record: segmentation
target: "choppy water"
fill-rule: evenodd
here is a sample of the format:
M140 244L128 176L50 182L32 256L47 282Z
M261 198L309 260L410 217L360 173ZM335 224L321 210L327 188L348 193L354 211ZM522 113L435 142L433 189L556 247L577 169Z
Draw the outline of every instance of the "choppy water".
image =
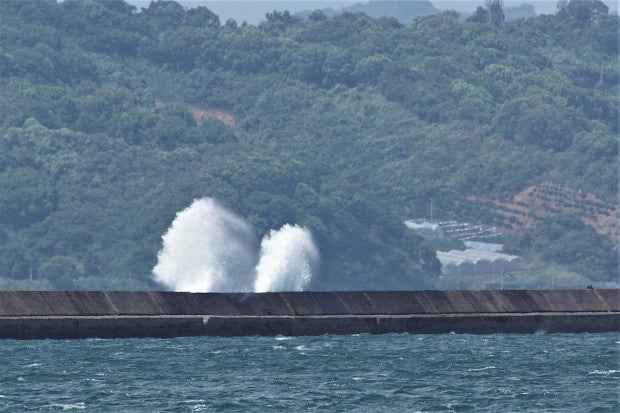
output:
M325 336L296 338L273 337L211 338L44 341L0 341L0 411L84 410L90 412L129 411L258 411L467 412L619 412L620 368L619 364L620 334L501 335L389 335Z

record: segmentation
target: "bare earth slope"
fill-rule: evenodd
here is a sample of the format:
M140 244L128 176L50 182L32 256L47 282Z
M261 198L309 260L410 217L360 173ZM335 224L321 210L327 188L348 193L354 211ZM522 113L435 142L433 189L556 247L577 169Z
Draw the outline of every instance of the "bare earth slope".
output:
M467 197L468 202L485 203L495 213L503 216L503 223L497 226L508 232L534 226L548 215L562 213L577 213L584 223L591 226L599 233L609 237L615 241L618 233L618 206L606 203L592 194L547 182L529 187L517 194L511 200L498 200L480 197Z

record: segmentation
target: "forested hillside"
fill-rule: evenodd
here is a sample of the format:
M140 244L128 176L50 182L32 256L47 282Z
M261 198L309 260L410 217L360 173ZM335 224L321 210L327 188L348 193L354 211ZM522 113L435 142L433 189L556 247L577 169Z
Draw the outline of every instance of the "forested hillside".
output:
M454 11L417 18L405 26L392 18L375 19L351 12L331 18L316 10L305 21L284 11L274 11L258 26L224 22L206 8L185 9L173 1L159 1L140 11L121 1L0 1L0 286L7 288L73 288L110 289L157 288L151 279L162 236L178 212L198 197L212 197L251 223L259 236L288 222L311 228L320 250L321 267L309 286L313 289L364 288L398 289L433 288L440 269L432 247L401 224L405 218L427 217L431 198L435 206L435 216L497 225L522 237L524 232L489 207L489 200L506 201L535 184L548 183L593 196L617 214L618 98L618 19L599 1L582 0L565 3L556 15L504 23L497 1L462 22ZM574 238L581 233L606 252L598 259L596 280L607 281L617 278L616 252L610 239L568 218L531 224L565 226ZM511 248L543 263L567 264L561 257L536 252L563 237L545 237L533 226L530 241L518 237ZM587 265L570 267L587 278Z

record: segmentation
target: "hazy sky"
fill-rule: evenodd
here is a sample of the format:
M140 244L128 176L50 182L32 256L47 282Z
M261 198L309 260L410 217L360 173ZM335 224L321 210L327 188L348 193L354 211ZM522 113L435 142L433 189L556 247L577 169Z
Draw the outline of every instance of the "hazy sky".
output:
M232 18L239 23L245 21L251 24L256 24L263 20L266 12L287 10L294 14L298 11L331 8L335 10L355 4L367 2L366 0L258 0L175 0L186 7L206 6L220 17L220 21L224 23L228 18ZM472 12L476 7L484 4L484 0L475 1L469 0L442 0L434 1L430 2L439 10L452 9L462 12ZM537 14L552 14L556 12L557 0L504 0L504 6L517 6L524 3L528 3L534 5ZM150 0L127 0L127 2L138 7L148 7ZM618 6L617 1L604 1L613 11L617 12Z

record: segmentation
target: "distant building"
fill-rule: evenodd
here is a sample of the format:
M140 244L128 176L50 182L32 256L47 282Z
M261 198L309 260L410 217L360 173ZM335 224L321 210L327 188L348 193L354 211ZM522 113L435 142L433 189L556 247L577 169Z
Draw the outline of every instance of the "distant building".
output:
M518 271L526 268L526 264L522 257L500 253L488 252L472 249L468 249L464 251L454 250L447 252L437 251L437 257L442 264L442 275L469 275L496 274L511 271Z
M497 243L502 244L504 240L504 235L494 227L490 227L479 225L477 225L450 220L438 222L438 224L442 229L446 237L460 240L464 242L469 241L488 243Z
M416 231L426 239L431 240L443 239L444 235L443 231L441 227L438 223L434 223L426 221L418 221L408 220L404 222L407 227Z
M472 241L464 241L465 246L469 249L472 249L480 251L497 253L502 251L503 247L503 244Z
M526 269L526 263L522 257L500 253L503 247L503 234L494 228L453 221L430 222L421 220L409 220L404 222L407 227L416 231L426 239L430 241L445 239L454 239L462 241L468 249L464 250L452 250L448 252L437 251L437 257L441 263L443 275L472 275L497 274L509 271L518 271Z
M409 228L415 230L424 237L430 240L447 238L459 240L465 242L472 242L502 244L504 237L503 233L499 231L494 227L489 227L454 221L453 220L436 222L421 220L408 220L403 223Z

